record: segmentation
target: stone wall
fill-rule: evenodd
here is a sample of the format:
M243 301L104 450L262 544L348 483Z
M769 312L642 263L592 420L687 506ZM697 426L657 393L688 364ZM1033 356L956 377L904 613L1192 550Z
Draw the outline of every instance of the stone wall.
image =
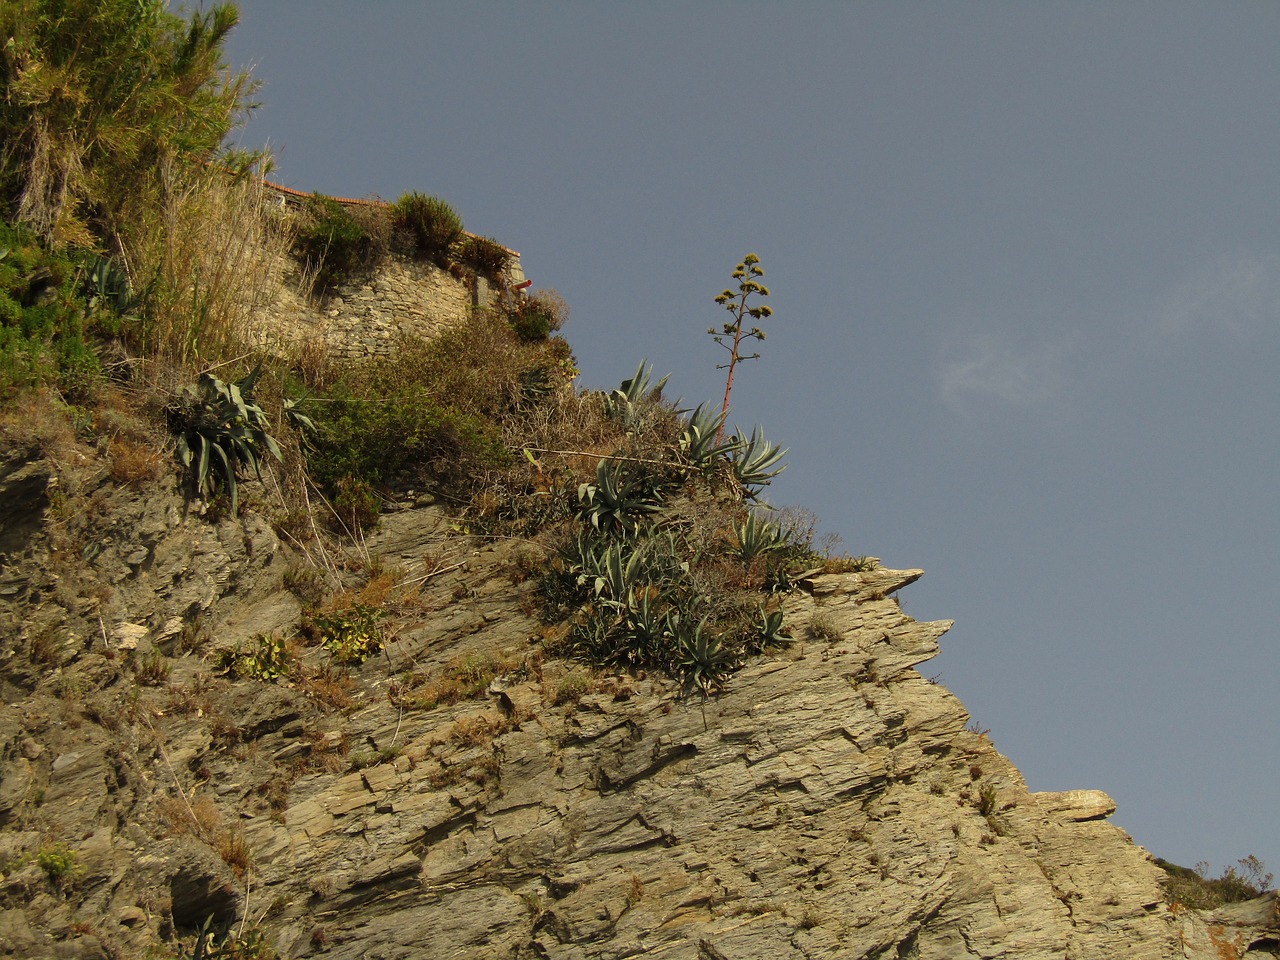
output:
M254 313L254 326L263 343L283 353L300 345L323 343L332 358L353 359L390 355L405 337L432 337L450 326L463 322L473 308L498 305L504 293L483 277L475 277L470 283L424 259L395 253L389 254L372 273L323 294L312 289L295 258L285 255L274 263L270 290ZM514 289L525 280L518 253L511 251L512 259L505 278L507 289ZM303 195L267 184L280 193L287 210L291 199ZM372 201L339 200L346 205L383 205Z

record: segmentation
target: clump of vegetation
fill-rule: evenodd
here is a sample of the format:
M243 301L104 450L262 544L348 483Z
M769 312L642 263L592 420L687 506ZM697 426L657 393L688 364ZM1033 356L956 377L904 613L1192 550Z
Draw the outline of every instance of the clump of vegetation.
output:
M56 385L68 400L79 401L89 398L102 378L101 366L88 341L95 317L88 300L89 280L89 257L46 248L29 230L0 222L0 397L12 396L17 390L44 381ZM105 301L95 315L104 319L108 308Z
M458 243L455 256L459 262L473 269L478 273L494 281L500 280L511 263L512 252L492 238L469 235L462 238Z
M518 298L508 313L508 321L522 340L533 342L545 340L552 333L560 329L568 319L569 310L568 306L555 290L540 290L528 296Z
M36 856L36 863L44 872L50 883L60 890L67 890L83 872L83 867L79 862L75 851L62 842L40 848Z
M529 657L519 660L483 653L473 653L454 659L439 673L409 672L394 680L388 691L393 704L408 709L431 710L438 706L454 704L464 700L484 695L495 678L506 675L525 676L536 672L536 661Z
M398 199L392 206L393 222L411 237L418 252L431 259L441 266L448 266L452 249L462 236L463 228L462 220L454 208L438 197L411 192Z
M320 194L314 194L305 204L297 221L294 251L322 291L350 280L373 266L382 251L373 234L339 202Z
M551 559L540 583L549 619L568 618L569 631L551 647L591 663L626 668L657 667L683 679L690 688L714 693L747 656L789 641L778 592L789 588L788 570L797 571L815 559L809 543L790 540L783 528L748 508L746 501L777 473L779 452L759 436L717 445L712 432L720 419L699 408L686 420L660 397L665 378L655 382L647 364L641 363L634 376L598 400L598 414L612 427L613 453L565 459L556 494L566 500L572 516L557 524L549 542ZM749 472L734 469L745 448L751 465ZM549 470L541 461L535 465L544 476ZM566 482L568 476L582 477L575 485Z
M1238 861L1236 865L1226 867L1218 877L1212 876L1210 866L1207 862L1198 863L1194 869L1183 867L1159 858L1155 861L1166 873L1165 888L1169 901L1196 909L1212 909L1222 905L1256 898L1273 888L1275 877L1258 857L1251 855Z
M284 677L289 672L290 658L288 642L285 638L275 634L258 634L248 646L238 644L231 648L220 651L217 660L219 668L234 677L270 683Z
M175 960L278 960L279 955L261 929L256 926L247 927L243 924L223 929L214 924L214 917L210 914L192 939L179 943Z
M405 341L394 357L339 367L325 391L315 391L305 409L316 411L307 467L352 531L376 521L382 490L427 488L456 502L467 502L515 462L513 447L530 419L550 417L546 408L567 383L560 367L568 349L558 337L536 343L523 341L500 316L478 312L469 322L429 342Z
M268 432L269 422L264 411L254 400L253 389L263 369L260 365L243 379L229 384L207 372L202 374L194 387L189 386L170 403L168 410L170 428L178 437L176 452L179 462L188 470L192 488L197 496L209 497L224 488L229 495L232 515L238 511L237 473L240 466L251 467L259 480L266 455L281 460L280 446Z
M329 614L315 614L310 619L310 628L337 664L345 666L358 665L382 649L384 641L381 609L357 604L347 609Z
M118 242L146 219L146 210L162 190L174 188L175 165L198 165L217 155L227 136L247 110L252 87L247 73L226 71L221 47L239 17L231 3L219 4L185 18L170 12L164 0L13 0L0 7L0 35L9 38L0 53L6 95L0 101L0 203L50 244L93 248L102 238Z

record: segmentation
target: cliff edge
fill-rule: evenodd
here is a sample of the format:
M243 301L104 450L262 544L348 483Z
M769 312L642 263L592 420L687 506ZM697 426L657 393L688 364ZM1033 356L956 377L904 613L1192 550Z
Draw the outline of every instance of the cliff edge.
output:
M606 674L542 655L523 545L464 537L434 505L388 513L364 555L418 587L381 654L341 673L323 666L317 647L297 651L301 666L271 681L234 676L216 650L247 649L254 637L297 620L300 603L284 584L298 569L273 529L251 514L214 523L186 512L176 491L103 486L94 538L97 589L60 585L48 529L13 526L0 591L5 630L0 738L0 952L17 957L132 957L205 926L249 930L282 956L516 958L1256 957L1276 954L1280 933L1274 896L1202 915L1167 902L1153 860L1106 820L1115 805L1099 790L1036 795L985 735L967 730L964 706L914 668L934 655L950 622L915 623L894 598L921 570L811 575L787 606L796 640L784 653L752 659L718 696L689 695L661 676ZM41 509L40 463L9 460L6 471ZM199 610L203 640L177 628Z

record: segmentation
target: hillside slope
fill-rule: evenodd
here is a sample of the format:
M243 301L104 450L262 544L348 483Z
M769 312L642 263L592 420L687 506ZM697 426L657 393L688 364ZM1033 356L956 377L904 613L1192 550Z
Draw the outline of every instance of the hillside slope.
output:
M217 654L298 622L297 559L259 517L201 519L166 482L121 487L94 475L91 450L75 470L99 509L86 531L99 584L59 582L55 465L8 452L4 503L24 503L5 517L0 793L0 952L19 957L162 957L207 921L238 934L239 956L392 957L664 958L1227 957L1275 955L1280 938L1274 895L1206 917L1165 903L1159 867L1106 819L1113 806L1103 793L1033 794L985 735L968 731L962 704L913 668L932 657L949 623L914 623L893 597L921 571L886 571L810 576L787 603L796 641L787 651L752 659L718 696L689 695L659 675L605 673L542 655L527 543L464 537L438 506L411 504L386 515L364 553L386 580L418 588L395 606L386 650L360 665L335 671L321 647L298 648L293 669L273 683L223 674Z

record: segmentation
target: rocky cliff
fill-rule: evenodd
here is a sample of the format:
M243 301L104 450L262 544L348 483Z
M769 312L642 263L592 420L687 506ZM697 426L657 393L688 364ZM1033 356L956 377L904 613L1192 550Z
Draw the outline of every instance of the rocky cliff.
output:
M365 958L963 958L1238 958L1280 954L1275 895L1205 915L1168 903L1152 859L1106 820L1115 805L1099 790L1033 794L985 735L968 730L964 706L918 672L951 624L913 622L894 597L920 570L811 575L786 602L797 640L785 653L750 661L718 696L687 695L662 676L602 674L540 653L546 637L526 575L541 559L519 540L484 542L458 534L439 507L412 503L385 515L377 535L328 574L392 595L384 649L363 664L338 667L322 648L291 641L288 668L279 678L233 666L261 637L295 632L304 564L262 519L198 517L167 482L113 483L84 450L55 464L29 450L10 450L1 470L0 644L0 954L23 957L166 957L204 925L231 931L242 956ZM67 513L68 487L87 508Z

